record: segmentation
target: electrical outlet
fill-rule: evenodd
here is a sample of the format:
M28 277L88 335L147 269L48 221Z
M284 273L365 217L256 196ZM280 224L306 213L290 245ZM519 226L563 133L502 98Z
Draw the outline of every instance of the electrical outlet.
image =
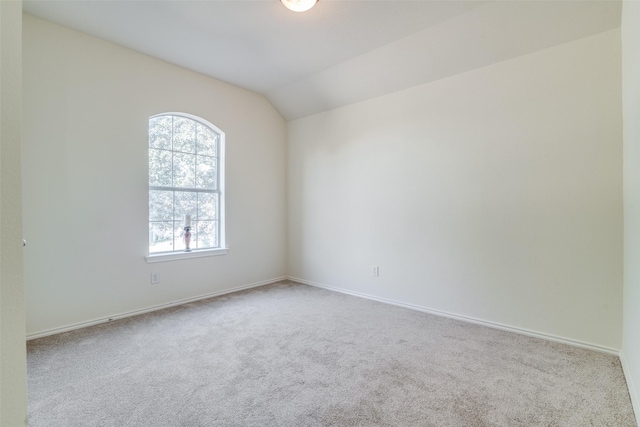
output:
M379 266L372 266L372 276L375 277L379 277Z
M160 282L158 274L152 272L151 275L151 284L158 284Z

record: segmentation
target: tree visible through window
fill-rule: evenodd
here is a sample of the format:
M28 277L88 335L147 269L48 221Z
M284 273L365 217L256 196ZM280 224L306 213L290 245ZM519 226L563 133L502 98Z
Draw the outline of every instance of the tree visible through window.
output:
M192 250L220 248L224 245L222 223L223 190L221 179L221 162L224 140L224 133L203 119L185 114L177 113L170 113L153 116L149 120L149 254L185 251L184 235L185 219L190 223L191 242L190 246Z

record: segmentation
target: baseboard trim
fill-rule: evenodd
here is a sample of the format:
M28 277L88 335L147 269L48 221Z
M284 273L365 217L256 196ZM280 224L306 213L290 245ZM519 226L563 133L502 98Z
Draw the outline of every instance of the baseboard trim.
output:
M530 330L457 314L422 306L394 300L323 284L291 276L279 277L193 297L174 301L141 309L116 314L87 321L71 324L26 335L26 339L31 340L74 330L155 311L170 307L177 306L205 299L288 280L312 286L384 303L436 315L516 333L606 353L619 356L623 366L636 412L640 411L637 395L630 379L626 375L629 367L625 368L626 363L623 353L616 349Z
M625 356L624 350L621 350L619 356L621 363L624 375L627 385L630 397L636 418L636 420L640 420L640 397L637 392L630 369Z
M48 336L70 331L108 322L151 312L167 308L218 296L267 285L283 281L289 279L285 276L257 282L228 289L214 292L194 297L178 300L163 304L153 306L142 309L126 312L82 322L72 324L30 334L26 337L27 341Z
M439 310L434 309L418 305L406 303L337 287L322 284L304 279L289 276L288 280L312 286L342 293L401 307L467 322L533 337L570 345L576 347L584 348L618 356L620 355L620 350L595 344L553 335L507 325Z

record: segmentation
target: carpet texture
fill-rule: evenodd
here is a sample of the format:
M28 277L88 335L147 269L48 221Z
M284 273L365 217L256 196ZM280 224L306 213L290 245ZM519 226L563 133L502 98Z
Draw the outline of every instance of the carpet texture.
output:
M284 282L28 342L29 426L34 427L146 426L151 427L176 426L637 426L618 357L387 305L294 283Z

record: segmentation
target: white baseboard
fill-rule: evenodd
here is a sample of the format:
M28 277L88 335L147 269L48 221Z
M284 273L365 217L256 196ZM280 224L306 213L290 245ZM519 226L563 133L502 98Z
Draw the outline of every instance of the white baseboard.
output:
M280 277L263 281L214 292L190 298L174 301L137 310L122 313L78 323L68 325L26 335L26 339L29 340L57 334L82 328L138 315L188 303L235 292L267 285L285 280L287 280L287 277Z
M613 348L553 335L507 325L466 316L434 309L422 306L411 304L358 292L352 291L337 287L322 284L303 279L289 276L288 279L292 281L346 294L376 301L428 313L489 327L502 330L561 343L577 347L584 348L618 356L621 350Z
M287 280L363 298L432 314L481 325L534 337L620 356L624 368L625 362L619 350L590 343L538 332L452 313L398 301L327 285L299 278L284 276L215 292L140 309L59 327L30 334L26 338L30 340L52 335L142 314L209 298L275 283L280 281ZM632 394L632 401L635 397L634 406L638 412L637 394ZM631 393L632 383L627 379Z
M628 365L625 355L624 350L622 350L619 355L624 374L629 392L630 397L635 414L636 419L640 421L640 396L639 396Z

